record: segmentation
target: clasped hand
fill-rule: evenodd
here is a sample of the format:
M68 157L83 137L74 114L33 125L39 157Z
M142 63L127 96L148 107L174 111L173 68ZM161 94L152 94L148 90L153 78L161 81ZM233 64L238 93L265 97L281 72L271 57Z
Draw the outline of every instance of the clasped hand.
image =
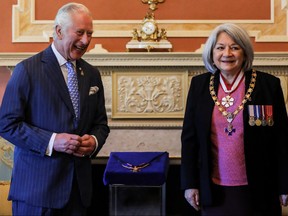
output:
M61 134L57 134L55 138L53 147L55 151L62 152L69 154L73 154L75 156L82 157L91 154L95 148L96 144L95 139L90 135L85 134L82 137L78 135L65 133L59 133Z
M284 195L280 195L279 199L280 198L281 205L285 206L284 207L288 206L288 194L282 194Z
M187 201L195 210L199 211L200 209L200 202L199 204L200 200L199 191L198 189L186 189L185 192L184 196Z

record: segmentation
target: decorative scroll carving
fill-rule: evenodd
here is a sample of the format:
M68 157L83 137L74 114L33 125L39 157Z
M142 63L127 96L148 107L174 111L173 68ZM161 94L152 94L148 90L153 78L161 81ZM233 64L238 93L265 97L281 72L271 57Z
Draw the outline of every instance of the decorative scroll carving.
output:
M1 137L0 138L0 185L9 183L11 176L13 164L13 158L14 146L7 141Z
M134 74L126 73L113 73L113 79L114 95L112 113L112 118L122 117L123 118L168 118L178 118L183 117L183 114L185 106L187 83L187 72L178 73L178 74L171 73L155 72L154 75L149 74L145 73L132 73Z
M3 138L0 138L0 158L1 162L2 162L7 166L12 169L13 163L13 154L12 154L14 150L14 146L10 144L6 141L3 140Z

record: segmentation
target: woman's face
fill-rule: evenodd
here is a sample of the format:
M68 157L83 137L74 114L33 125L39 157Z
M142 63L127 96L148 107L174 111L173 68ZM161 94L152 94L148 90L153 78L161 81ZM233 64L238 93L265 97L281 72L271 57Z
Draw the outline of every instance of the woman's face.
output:
M216 67L223 73L229 75L227 74L233 75L238 73L241 69L243 64L244 58L244 52L242 48L237 44L232 39L227 33L223 32L218 35L218 36L216 44L214 48L213 49L213 61Z

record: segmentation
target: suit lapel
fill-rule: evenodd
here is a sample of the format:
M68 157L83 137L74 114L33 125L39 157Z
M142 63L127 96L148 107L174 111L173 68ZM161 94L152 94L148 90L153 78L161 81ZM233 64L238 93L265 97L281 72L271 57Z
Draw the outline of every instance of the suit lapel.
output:
M81 111L83 111L84 107L83 107L85 103L83 102L85 101L87 96L88 96L89 88L90 84L88 83L90 82L89 77L89 72L86 70L84 69L86 68L82 61L81 60L77 60L79 61L76 61L76 66L78 82L79 87L80 99L80 117L85 114Z
M51 80L52 85L55 85L55 88L58 92L58 94L64 103L67 107L73 114L74 116L74 111L72 103L65 80L64 79L61 69L55 56L52 50L51 46L45 50L43 54L42 62L44 63L44 68L46 75L47 73L47 78ZM54 96L57 97L57 95Z

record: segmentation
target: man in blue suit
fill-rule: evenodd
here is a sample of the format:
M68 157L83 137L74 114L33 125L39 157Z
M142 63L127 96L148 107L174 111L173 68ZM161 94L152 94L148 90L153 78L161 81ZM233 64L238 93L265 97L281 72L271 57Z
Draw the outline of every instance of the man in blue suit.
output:
M32 57L19 63L15 68L7 86L3 99L0 112L0 135L15 145L14 164L8 200L12 200L13 215L85 215L91 200L92 194L91 157L94 157L104 144L109 132L105 107L104 90L99 71L81 58L85 52L91 40L93 31L92 17L90 12L83 4L69 3L59 9L55 19L53 42L48 48ZM72 64L72 71L77 75L78 93L78 104L74 109L67 85L68 70L66 66L67 60Z

